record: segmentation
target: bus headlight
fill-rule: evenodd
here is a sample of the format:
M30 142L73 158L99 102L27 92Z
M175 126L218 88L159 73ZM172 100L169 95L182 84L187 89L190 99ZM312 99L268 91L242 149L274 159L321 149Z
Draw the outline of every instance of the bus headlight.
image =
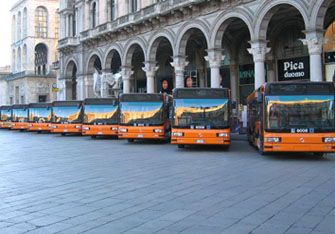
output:
M29 124L28 127L33 127L33 125L31 124Z
M49 127L52 129L56 129L58 127L55 125L50 125Z
M266 139L265 137L265 142L270 143L280 143L281 142L281 138L279 137L267 137Z
M80 125L76 125L75 128L77 129L81 129L82 127Z
M229 137L229 134L227 133L217 133L217 137Z
M184 135L184 133L180 132L174 132L173 131L172 136L177 137L183 137Z
M112 127L111 130L114 131L118 131L118 128L116 127Z
M335 137L325 137L324 139L323 137L323 142L326 143L335 143Z
M119 128L119 132L123 133L127 133L128 131L128 129L124 128Z
M83 130L87 131L91 129L88 127L82 127L82 131Z
M154 129L154 131L153 129L154 133L163 133L163 130L161 129Z

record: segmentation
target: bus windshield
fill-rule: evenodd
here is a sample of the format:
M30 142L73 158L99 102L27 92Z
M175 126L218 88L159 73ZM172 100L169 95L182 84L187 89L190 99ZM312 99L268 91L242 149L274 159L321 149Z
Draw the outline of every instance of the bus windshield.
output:
M214 129L225 128L229 127L229 99L175 99L175 109L174 126L183 128L208 129Z
M118 118L117 114L118 110L118 107L114 105L85 105L84 123L89 124L117 124L118 122Z
M164 106L163 102L151 102L145 101L147 102L121 102L120 104L121 118L120 117L121 124L132 125L143 125L147 126L156 125L160 125L164 124L163 111Z
M281 131L296 132L297 129L306 129L304 130L298 130L303 132L334 131L335 127L334 114L334 96L330 95L302 95L296 96L290 95L292 96L266 96L266 131Z
M54 114L53 118L53 122L56 123L80 123L81 121L81 106L57 106L53 108L53 114Z
M26 122L28 119L28 109L13 109L13 117L12 121L15 122Z
M30 108L29 111L29 120L30 122L43 123L50 122L51 120L51 112L52 112L51 108Z
M11 118L11 110L1 110L0 119L2 121L9 121Z

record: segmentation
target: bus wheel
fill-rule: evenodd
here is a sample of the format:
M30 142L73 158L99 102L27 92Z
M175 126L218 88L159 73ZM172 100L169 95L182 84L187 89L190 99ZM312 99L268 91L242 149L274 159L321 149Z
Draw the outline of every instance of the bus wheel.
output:
M62 136L66 136L66 133L61 133Z
M98 137L96 136L91 136L92 139L96 139Z
M180 145L179 143L178 148L181 149L185 148L185 145Z
M43 132L41 131L36 132L39 134L40 134Z
M134 141L134 139L128 139L129 144L130 143L133 143Z
M324 158L325 154L323 153L319 153L321 152L317 153L313 153L313 155L317 158L321 159Z

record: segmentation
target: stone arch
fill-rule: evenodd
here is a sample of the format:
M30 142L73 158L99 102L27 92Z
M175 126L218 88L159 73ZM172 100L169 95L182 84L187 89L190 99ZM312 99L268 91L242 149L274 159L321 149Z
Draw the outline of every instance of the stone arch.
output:
M112 44L107 50L107 54L106 52L103 61L103 69L109 69L111 66L111 56L112 56L116 53L118 53L121 59L121 63L122 63L122 59L123 55L122 53L123 51L120 45L116 44Z
M122 61L123 61L123 65L125 65L126 66L131 64L132 56L134 52L136 44L137 45L143 50L145 60L147 60L147 57L145 48L147 48L146 43L142 38L138 37L135 38L130 40L126 43L125 47Z
M209 38L210 31L208 25L204 22L200 20L196 20L194 21L185 23L180 29L177 34L178 35L176 39L175 46L175 55L178 55L185 56L186 52L186 45L190 36L191 36L193 30L196 29L201 31L204 36L206 40L208 46L210 41Z
M88 58L87 63L85 67L87 75L88 74L93 74L94 72L94 66L95 60L96 58L100 60L101 68L102 70L102 61L101 57L102 57L100 53L98 52L93 52L86 58Z
M173 40L174 36L171 32L167 30L164 30L154 34L149 40L147 54L149 61L154 61L155 59L157 50L160 42L162 38L165 38L170 44L172 48L173 52L173 54L175 54L174 47L174 42Z
M313 6L311 14L310 25L311 28L315 28L318 29L323 30L325 26L325 20L327 12L330 6L334 1L335 0L313 0L314 4L310 4Z
M209 46L213 48L219 48L221 47L223 35L226 29L229 25L234 19L239 19L247 25L251 38L253 38L253 33L254 35L252 24L252 18L248 12L244 10L240 9L235 10L237 11L227 13L223 13L218 16L215 21L216 22L217 22L214 27L212 36L210 40L210 44Z
M67 63L65 69L65 92L66 100L76 100L77 98L77 79L78 69L76 61L72 59L70 59Z
M256 12L257 17L255 22L254 23L255 27L254 36L253 40L257 39L266 41L268 25L272 17L276 12L276 11L280 6L287 5L292 7L296 9L300 14L303 19L305 26L306 30L308 27L309 19L308 14L308 10L304 1L279 0L273 0L271 1L267 1L262 4Z

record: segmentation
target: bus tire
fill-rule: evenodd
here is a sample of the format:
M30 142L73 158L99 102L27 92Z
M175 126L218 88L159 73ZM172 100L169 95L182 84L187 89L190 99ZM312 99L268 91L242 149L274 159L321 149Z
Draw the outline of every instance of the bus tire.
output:
M313 157L314 156L319 159L323 159L325 155L325 153L317 152L318 153L313 153Z
M96 136L91 136L91 139L96 139L98 137Z
M134 139L128 139L129 144L130 143L133 143L134 141Z
M185 148L185 145L178 144L178 148L181 149Z
M66 133L61 133L62 136L66 136Z
M37 131L38 134L41 134L43 132L41 131Z

